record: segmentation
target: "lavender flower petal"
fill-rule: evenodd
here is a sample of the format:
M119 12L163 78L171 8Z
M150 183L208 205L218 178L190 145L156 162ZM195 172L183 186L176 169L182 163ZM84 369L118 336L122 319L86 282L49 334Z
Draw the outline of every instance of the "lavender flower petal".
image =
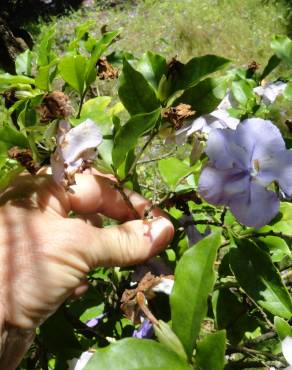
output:
M225 170L218 169L208 164L202 171L199 181L198 189L200 194L204 199L212 204L217 205L229 205L233 198L237 198L246 192L249 186L249 177L247 173L239 169L233 168Z
M154 332L152 323L147 319L144 319L143 323L142 323L138 329L133 331L132 337L138 338L141 339L146 338L150 338L153 336Z
M292 197L292 151L286 150L275 154L271 157L265 158L258 161L259 168L259 172L257 176L257 182L258 182L264 185L268 185L273 181L277 181L282 190L288 197Z
M235 140L236 144L245 149L249 155L250 161L256 160L270 156L280 151L286 150L285 143L279 130L271 121L266 120L259 118L250 118L252 119L247 119L238 125L236 132Z
M279 210L279 201L275 193L267 190L263 186L259 185L252 181L250 184L249 192L247 191L239 197L233 198L229 204L231 212L232 212L239 222L247 226L259 228L269 223L277 214Z

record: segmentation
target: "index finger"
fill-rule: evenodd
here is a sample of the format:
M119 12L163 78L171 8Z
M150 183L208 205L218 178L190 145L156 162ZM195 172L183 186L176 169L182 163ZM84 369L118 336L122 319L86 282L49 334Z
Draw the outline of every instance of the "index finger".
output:
M124 221L130 220L137 218L131 207L126 202L113 181L107 178L101 176L85 174L76 175L76 184L71 187L73 191L68 194L71 210L81 214L92 213L100 213L106 216L117 220ZM142 218L146 209L152 204L143 197L135 192L128 189L123 189L124 192L138 214ZM153 216L157 217L165 215L163 211L157 208L152 211Z

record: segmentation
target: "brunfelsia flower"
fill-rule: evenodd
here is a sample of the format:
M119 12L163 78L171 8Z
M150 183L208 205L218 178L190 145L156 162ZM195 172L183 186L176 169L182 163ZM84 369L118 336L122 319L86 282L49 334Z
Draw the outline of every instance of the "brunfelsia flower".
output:
M181 145L185 142L186 138L196 132L200 132L208 134L214 129L224 129L226 128L235 129L240 121L238 118L234 118L229 114L228 109L236 107L236 103L232 97L231 92L228 92L221 102L218 106L217 109L210 113L199 117L192 121L186 121L180 129L166 138L166 144L171 144L175 143Z
M279 95L283 94L283 92L286 88L287 84L281 81L277 81L275 82L266 84L265 86L259 86L253 89L253 90L257 95L261 96L264 103L264 104L269 105L273 103Z
M150 338L153 336L154 332L153 325L150 321L149 319L144 318L143 322L142 323L138 329L133 331L132 337L138 338L141 339L146 338Z
M251 118L240 123L235 131L230 129L220 130L212 130L207 141L206 152L211 161L204 167L199 180L199 194L207 201L212 204L229 206L231 211L239 222L248 226L259 228L270 222L278 214L279 202L276 193L265 188L273 182L276 181L283 192L288 196L292 196L292 151L286 150L284 141L278 128L269 121L258 118Z
M57 139L57 147L51 158L52 173L55 181L67 188L75 183L75 174L79 172L83 172L84 169L88 168L97 155L97 147L102 141L102 135L96 124L92 120L88 119L72 129L70 125L67 121L61 120L59 124Z

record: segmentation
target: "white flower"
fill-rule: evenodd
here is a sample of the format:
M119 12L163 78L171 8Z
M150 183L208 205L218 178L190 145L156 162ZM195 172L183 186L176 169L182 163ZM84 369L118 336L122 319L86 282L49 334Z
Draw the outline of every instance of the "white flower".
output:
M281 344L282 348L282 352L286 360L290 366L289 366L283 370L292 370L292 338L291 336L287 336L282 342Z
M90 165L97 155L97 147L102 141L102 135L96 124L92 120L88 119L74 128L70 127L69 123L63 120L59 124L59 131L57 137L57 147L54 153L51 157L51 162L53 178L57 183L61 184L67 188L71 185L75 183L75 174L81 172Z
M193 122L187 121L181 128L166 138L166 144L171 144L176 143L177 145L181 145L185 142L186 138L195 132L199 131L203 133L209 134L212 129L222 129L229 128L235 130L240 120L231 116L228 111L229 108L236 107L236 102L232 98L231 92L229 91L218 106L217 109L210 113L197 118Z
M160 279L162 280L151 289L155 292L160 292L165 294L170 295L174 284L174 280L167 278L162 278Z
M80 370L84 369L84 368L91 357L92 357L93 353L94 352L92 352L87 351L82 353L79 359L78 358L74 358L68 361L67 360L68 367L69 365L69 370Z
M253 89L253 90L257 95L261 96L264 103L264 104L269 105L273 103L279 95L283 94L283 92L287 85L286 83L280 81L276 81L276 82L266 84L265 86L259 86Z

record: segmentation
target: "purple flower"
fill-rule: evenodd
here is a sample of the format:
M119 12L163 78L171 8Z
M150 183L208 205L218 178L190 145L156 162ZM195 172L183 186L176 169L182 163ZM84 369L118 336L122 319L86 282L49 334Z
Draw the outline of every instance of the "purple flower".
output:
M59 124L59 129L57 137L57 146L56 150L51 157L52 174L55 181L67 188L75 183L75 174L84 170L95 158L97 154L96 148L102 142L102 135L96 124L92 120L88 119L72 129L69 123L63 120Z
M269 121L258 118L251 118L240 123L235 131L229 129L221 130L214 130L210 133L207 143L206 152L209 157L210 161L204 168L199 179L199 192L203 198L211 204L228 206L238 221L248 226L259 228L270 222L278 213L279 201L275 192L266 189L273 181L277 182L284 193L291 197L292 193L292 151L286 150L284 141L278 128Z
M286 83L280 81L276 81L276 82L266 84L265 86L259 86L253 89L254 92L258 95L262 97L263 102L267 105L274 103L274 102L278 96L282 94L285 89L287 85Z
M145 318L139 328L133 332L132 337L138 338L141 339L146 338L150 338L153 336L154 332L152 323L147 319Z
M91 319L86 322L86 325L91 328L94 327L100 323L103 319L103 318L107 316L107 313L103 313L101 314L96 317Z

